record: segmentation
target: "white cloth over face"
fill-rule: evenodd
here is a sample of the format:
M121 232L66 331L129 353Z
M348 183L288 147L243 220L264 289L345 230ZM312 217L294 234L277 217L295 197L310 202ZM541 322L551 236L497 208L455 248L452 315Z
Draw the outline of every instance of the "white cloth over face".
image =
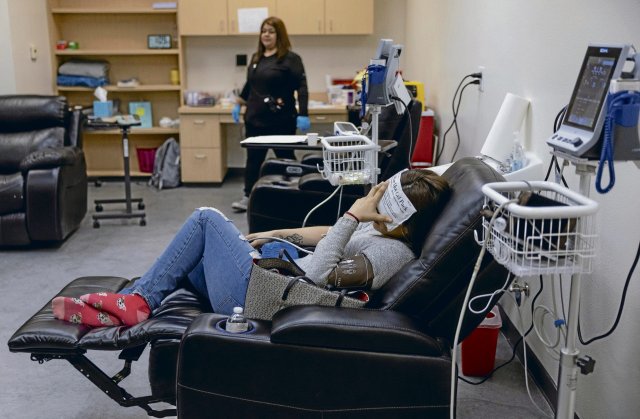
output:
M391 231L408 219L417 211L403 190L400 178L404 170L397 173L388 180L388 186L383 196L378 205L378 212L381 214L390 216L392 218L392 222L386 224L388 230Z

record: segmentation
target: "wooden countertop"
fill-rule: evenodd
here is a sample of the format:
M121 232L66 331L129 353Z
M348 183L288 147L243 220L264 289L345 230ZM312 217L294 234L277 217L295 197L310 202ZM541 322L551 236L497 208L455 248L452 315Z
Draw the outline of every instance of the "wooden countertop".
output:
M198 107L182 106L177 110L181 114L209 114L230 115L233 107L224 107L217 105L212 107ZM347 110L345 106L326 106L321 107L308 108L309 115L322 114L346 114Z

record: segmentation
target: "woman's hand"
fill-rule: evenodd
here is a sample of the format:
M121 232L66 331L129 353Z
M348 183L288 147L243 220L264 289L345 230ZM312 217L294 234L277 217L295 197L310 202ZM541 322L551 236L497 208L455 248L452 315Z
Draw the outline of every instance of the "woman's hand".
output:
M246 234L245 238L250 242L251 246L257 249L261 247L265 243L272 241L271 239L255 239L261 237L279 237L276 229L271 231L262 232Z
M241 104L235 104L232 110L232 117L234 121L236 124L239 123L240 119Z
M296 122L297 129L298 129L304 133L308 131L310 128L310 120L308 116L298 116Z
M388 184L387 182L383 182L373 187L366 196L358 199L351 207L348 212L349 212L358 218L360 222L366 222L371 221L384 223L393 221L389 216L378 213L377 206L387 188Z

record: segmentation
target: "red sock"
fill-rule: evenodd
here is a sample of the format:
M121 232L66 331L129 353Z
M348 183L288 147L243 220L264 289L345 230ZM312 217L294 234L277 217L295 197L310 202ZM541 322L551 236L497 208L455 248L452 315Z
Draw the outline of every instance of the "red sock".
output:
M134 294L119 294L102 292L80 295L80 299L96 308L119 318L124 325L132 326L145 320L149 317L151 311L147 303L140 295Z
M108 326L117 326L121 324L119 319L107 313L98 310L86 304L78 298L64 297L57 297L52 300L52 305L53 313L55 318L78 324L83 324L95 327Z

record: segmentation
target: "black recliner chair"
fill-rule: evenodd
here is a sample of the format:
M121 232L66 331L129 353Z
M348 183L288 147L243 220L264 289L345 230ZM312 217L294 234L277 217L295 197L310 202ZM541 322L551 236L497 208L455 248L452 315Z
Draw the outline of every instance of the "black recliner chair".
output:
M261 176L252 191L247 212L250 232L268 231L273 229L301 227L305 215L313 208L328 197L336 189L318 173L317 164L322 165L322 158L312 157L303 158L300 162L284 159L273 159L265 161L261 169ZM395 140L398 144L389 152L381 153L379 161L380 173L379 180L384 181L396 173L410 166L410 151L415 149L419 127L422 105L420 101L412 100L408 106L408 111L399 116L392 105L383 108L379 123L379 139L384 140ZM307 225L330 225L335 222L339 204L343 210L348 208L355 200L364 195L364 185L346 185L342 192L341 203L337 195L312 214L309 219Z
M61 241L78 228L87 211L87 179L85 159L81 148L82 128L82 115L80 110L70 111L66 98L57 96L15 95L11 96L0 96L0 246L14 246L27 245L33 242L48 242Z
M475 241L473 233L481 228L482 184L503 179L492 169L477 159L469 158L456 162L444 175L452 185L452 195L426 238L419 258L405 265L361 310L316 306L298 306L279 311L271 321L251 321L252 329L245 334L228 334L221 325L226 316L210 313L209 306L188 290L182 289L168 297L150 319L132 327L92 328L54 320L49 302L12 336L8 343L10 351L30 353L33 360L65 359L122 406L141 406L153 416L175 414L170 410L155 412L148 405L159 400L176 404L179 418L275 417L280 418L448 418L450 388L451 344L462 302L480 247ZM149 365L151 396L134 398L117 384L128 374L131 362L137 359L149 342L151 346ZM118 291L129 283L128 279L109 277L83 277L72 282L58 295L75 296L98 290ZM472 295L484 294L502 286L507 272L486 253ZM85 351L96 350L121 350L120 359L125 359L125 369L111 378L86 358ZM467 313L460 338L469 334L484 318L484 314Z

